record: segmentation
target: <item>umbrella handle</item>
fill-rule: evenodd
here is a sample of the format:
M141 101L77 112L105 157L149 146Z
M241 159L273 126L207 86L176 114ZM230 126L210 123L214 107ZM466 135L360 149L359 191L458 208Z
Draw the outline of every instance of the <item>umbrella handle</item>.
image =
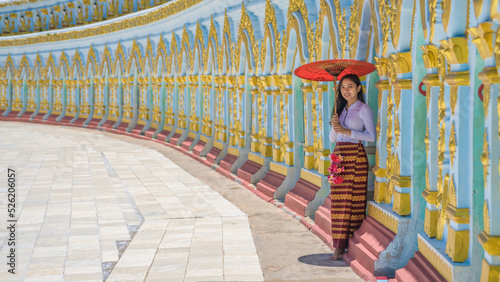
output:
M334 88L333 86L334 92L334 103L330 119L330 122L329 122L331 125L331 117L332 119L334 115L335 115L337 107L336 103L337 99L338 92L337 94L337 91L336 78L335 76L333 81L334 83Z

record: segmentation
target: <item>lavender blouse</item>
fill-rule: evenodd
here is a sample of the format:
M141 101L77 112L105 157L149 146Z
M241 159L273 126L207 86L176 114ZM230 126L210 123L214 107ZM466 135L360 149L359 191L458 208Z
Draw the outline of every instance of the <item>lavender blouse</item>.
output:
M372 109L366 104L358 100L350 106L348 110L345 107L339 118L340 125L351 130L351 136L343 134L336 133L332 125L329 137L332 143L337 142L346 142L357 143L360 141L374 142L376 137L376 133Z

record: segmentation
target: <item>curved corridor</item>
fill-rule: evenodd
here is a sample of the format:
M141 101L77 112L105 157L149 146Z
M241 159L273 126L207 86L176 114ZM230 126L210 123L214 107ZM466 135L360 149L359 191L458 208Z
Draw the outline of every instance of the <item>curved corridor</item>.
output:
M158 281L199 281L297 279L301 280L338 278L344 281L360 280L344 262L330 262L325 258L330 249L299 223L272 205L264 202L241 186L225 178L208 168L170 148L152 142L85 129L11 122L0 122L0 184L1 189L0 220L4 225L7 221L7 175L7 169L16 170L16 215L17 219L16 248L16 275L0 269L0 280L51 281L68 280L103 281L145 280ZM0 256L2 262L8 254L7 242L9 230L3 229L0 234L2 245ZM303 262L308 255L312 255L312 262ZM169 153L176 162L168 158Z

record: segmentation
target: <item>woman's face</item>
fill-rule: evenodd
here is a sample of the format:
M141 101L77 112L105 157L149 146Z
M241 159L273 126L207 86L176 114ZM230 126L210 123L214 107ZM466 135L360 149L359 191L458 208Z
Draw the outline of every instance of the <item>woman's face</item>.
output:
M347 100L347 104L350 105L358 100L358 93L361 89L361 85L357 86L356 85L353 81L347 78L342 81L341 86L341 94L343 98Z

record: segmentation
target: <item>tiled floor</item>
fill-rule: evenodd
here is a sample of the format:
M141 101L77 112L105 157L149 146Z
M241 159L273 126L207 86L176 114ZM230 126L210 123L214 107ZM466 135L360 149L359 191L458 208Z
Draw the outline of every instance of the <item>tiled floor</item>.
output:
M69 280L102 281L149 280L153 281L244 280L256 281L264 279L247 215L229 201L155 150L108 137L89 130L74 130L62 127L2 122L0 126L0 226L7 225L7 168L13 169L17 172L16 209L17 221L16 244L16 275L7 272L6 259L8 252L6 241L8 234L6 228L0 228L0 280L51 281Z

